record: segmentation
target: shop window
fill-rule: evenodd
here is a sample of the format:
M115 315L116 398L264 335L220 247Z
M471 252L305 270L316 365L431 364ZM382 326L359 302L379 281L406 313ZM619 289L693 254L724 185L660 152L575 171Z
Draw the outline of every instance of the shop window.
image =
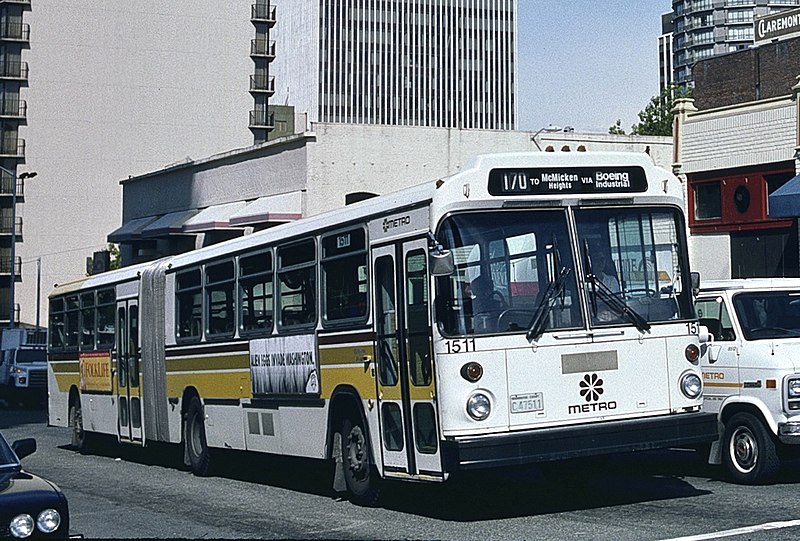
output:
M700 220L721 219L722 215L721 208L721 191L719 182L710 182L694 185L694 211L695 219Z

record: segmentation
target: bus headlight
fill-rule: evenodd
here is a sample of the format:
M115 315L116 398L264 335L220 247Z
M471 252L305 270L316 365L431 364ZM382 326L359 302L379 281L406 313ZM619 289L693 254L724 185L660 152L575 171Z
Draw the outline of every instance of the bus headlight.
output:
M491 411L491 402L489 398L485 393L477 392L470 396L467 402L466 409L470 417L478 421L482 421L488 417Z
M34 532L34 520L29 514L22 514L13 518L9 525L9 530L12 536L18 538L27 538Z
M47 509L38 514L37 520L37 526L39 530L45 533L51 533L57 530L61 523L61 517L57 510L53 509Z
M688 372L681 377L680 386L682 392L687 398L694 399L698 398L702 392L702 382L699 376L692 372Z

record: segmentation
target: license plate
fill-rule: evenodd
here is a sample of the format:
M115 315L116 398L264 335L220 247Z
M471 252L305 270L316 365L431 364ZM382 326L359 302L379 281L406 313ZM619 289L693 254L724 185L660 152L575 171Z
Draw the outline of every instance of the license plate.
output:
M510 398L510 410L512 414L540 411L544 410L543 393L528 393L530 394L516 395L512 395Z

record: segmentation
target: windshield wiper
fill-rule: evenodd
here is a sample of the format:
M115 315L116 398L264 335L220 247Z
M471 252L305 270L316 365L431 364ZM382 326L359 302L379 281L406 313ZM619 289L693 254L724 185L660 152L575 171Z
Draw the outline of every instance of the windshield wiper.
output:
M643 333L650 331L650 324L642 316L632 309L622 300L607 286L592 273L586 276L593 283L593 294L597 295L609 308L619 315L623 316L636 326L639 331ZM596 303L593 303L594 310L596 315Z
M547 316L552 309L556 298L562 294L566 283L566 279L572 269L562 266L558 276L554 281L549 282L548 287L539 306L531 321L526 337L529 342L535 342L540 338L547 326Z

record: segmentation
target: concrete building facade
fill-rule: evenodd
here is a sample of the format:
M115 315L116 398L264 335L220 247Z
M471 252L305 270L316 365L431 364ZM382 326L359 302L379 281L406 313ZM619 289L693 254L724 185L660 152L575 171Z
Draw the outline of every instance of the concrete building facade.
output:
M277 8L277 23L272 30L277 51L272 67L276 79L273 103L295 106L297 112L308 113L310 122L451 127L470 129L514 129L516 125L516 64L517 0L273 0Z

